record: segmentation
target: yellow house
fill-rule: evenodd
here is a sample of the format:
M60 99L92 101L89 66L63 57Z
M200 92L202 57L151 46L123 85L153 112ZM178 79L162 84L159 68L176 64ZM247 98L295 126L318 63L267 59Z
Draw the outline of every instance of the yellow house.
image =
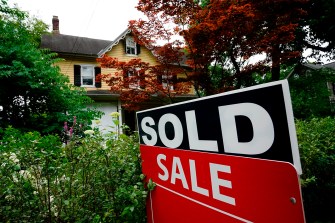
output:
M121 114L120 119L121 123L125 123L132 129L136 129L135 112L129 112L122 109L118 94L114 94L109 91L109 87L106 83L102 82L95 78L97 74L113 73L112 69L101 68L97 62L97 58L101 57L105 54L111 57L114 57L126 62L134 58L140 58L143 62L147 62L151 65L156 65L159 63L151 51L144 47L139 45L135 42L129 29L127 29L123 32L113 41L104 40L75 36L66 35L60 34L59 27L59 19L55 15L52 20L53 30L52 34L42 35L41 48L47 48L57 53L59 57L65 59L57 64L60 68L61 72L69 77L71 83L77 86L83 87L87 90L87 95L93 99L101 111L105 113L101 120L100 126L101 130L109 128L112 124L109 114L113 112L118 112ZM194 97L194 93L182 98L186 100Z

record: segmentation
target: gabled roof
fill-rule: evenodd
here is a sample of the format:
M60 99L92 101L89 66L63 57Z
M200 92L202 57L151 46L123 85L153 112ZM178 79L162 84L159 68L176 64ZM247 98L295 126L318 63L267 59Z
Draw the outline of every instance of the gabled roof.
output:
M47 34L42 36L41 44L41 48L47 48L54 52L66 54L75 54L84 56L95 57L100 57L104 54L109 51L123 39L132 31L128 28L120 34L114 41L95 39L83 37L74 36L59 34Z
M335 70L335 61L333 62L331 62L323 65L321 64L306 63L302 64L304 66L313 70L317 70L323 68L330 68Z
M131 30L128 28L120 34L116 39L109 44L103 49L98 53L98 57L100 57L105 54L105 53L110 51L114 46L118 44L120 40L124 39L127 35L127 34L131 33Z
M323 66L320 64L307 63L303 63L305 64L301 64L304 66L311 69L316 70L321 69Z
M98 58L96 57L101 57L108 52L112 50L113 47L119 44L120 40L124 39L127 35L131 33L131 30L128 28L122 32L114 41L95 39L83 37L67 35L59 34L48 34L42 35L41 44L41 48L47 48L54 52L60 53L64 55L75 55L89 57ZM184 67L189 67L186 62L188 58L185 54L180 62L172 65L180 65ZM152 49L153 55L159 59Z
M330 68L335 70L335 61L330 63L322 65L323 64L306 63L300 64L293 69L288 75L286 78L287 79L291 77L294 73L298 73L307 72L305 71L309 69L312 70L318 70L324 68Z
M100 51L110 45L113 41L104 40L88 38L84 37L73 36L60 34L47 34L42 36L41 44L41 48L47 48L54 52L66 54L74 54L91 57L97 57Z
M335 61L324 65L324 67L331 68L335 70Z

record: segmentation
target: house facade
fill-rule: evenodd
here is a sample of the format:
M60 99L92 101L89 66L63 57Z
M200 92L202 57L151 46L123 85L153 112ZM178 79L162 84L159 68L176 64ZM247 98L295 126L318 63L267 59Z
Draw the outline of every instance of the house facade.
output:
M335 62L325 64L321 64L305 63L297 65L293 71L286 77L289 81L291 86L291 93L295 91L295 95L299 95L298 100L296 103L297 110L312 114L321 114L325 115L334 114L335 110ZM305 82L298 82L301 78ZM314 106L317 104L319 106Z
M92 98L95 102L92 106L97 106L104 114L100 121L99 127L101 131L107 132L113 128L112 120L109 114L116 112L120 113L120 123L124 123L132 129L136 130L135 112L130 112L122 109L121 103L119 99L119 95L109 91L109 86L97 78L99 73L106 74L115 72L115 70L108 68L101 68L96 59L105 55L116 58L120 61L127 62L135 58L139 58L144 62L154 65L159 65L158 61L151 51L144 47L137 44L134 40L131 32L128 28L123 32L113 41L88 38L84 37L65 35L61 34L59 28L59 19L55 15L52 20L53 28L52 34L42 35L41 48L47 48L58 54L58 57L64 59L56 64L60 68L61 72L69 77L71 83L77 86L85 88L88 96ZM194 98L194 94L190 93L190 95L185 96L182 100Z
M303 64L303 67L306 69L303 69L305 73L308 73L308 70L319 70L323 68L327 68L331 69L335 71L335 62L329 62L331 63L323 64L324 65L318 64L311 64L309 63ZM335 82L326 81L328 82L326 83L329 91L329 98L331 105L332 109L334 109L335 107Z
M327 82L327 85L330 92L330 101L332 105L333 110L335 111L335 82ZM330 62L332 63L328 63L324 65L324 67L329 68L335 70L335 62Z

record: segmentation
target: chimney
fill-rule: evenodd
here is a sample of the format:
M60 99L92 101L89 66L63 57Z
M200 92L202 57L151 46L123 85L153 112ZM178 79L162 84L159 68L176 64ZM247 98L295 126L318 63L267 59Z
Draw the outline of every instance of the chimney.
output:
M58 16L53 16L52 21L52 29L53 27L52 33L55 34L60 34L59 27L59 21Z

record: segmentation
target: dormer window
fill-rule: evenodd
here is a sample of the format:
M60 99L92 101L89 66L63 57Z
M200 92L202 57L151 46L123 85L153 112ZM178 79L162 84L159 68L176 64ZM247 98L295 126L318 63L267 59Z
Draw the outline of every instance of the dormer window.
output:
M126 54L132 55L136 55L138 54L137 51L136 43L133 38L134 37L130 37L130 36L126 38Z
M125 54L129 56L133 56L141 54L140 53L141 48L139 44L137 43L136 42L132 36L128 36L123 40L124 44Z

